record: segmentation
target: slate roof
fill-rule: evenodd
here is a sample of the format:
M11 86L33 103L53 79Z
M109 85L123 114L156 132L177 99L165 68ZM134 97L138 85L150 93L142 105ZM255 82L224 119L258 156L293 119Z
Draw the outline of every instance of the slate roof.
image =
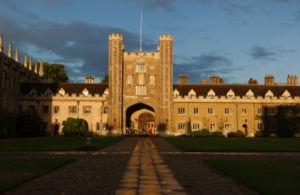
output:
M38 93L38 95L44 94L47 89L51 90L53 94L58 93L58 92L62 87L65 91L65 93L69 93L70 94L74 93L78 95L82 93L83 89L88 89L88 90L91 95L98 94L102 95L107 87L108 89L108 84L102 84L96 83L92 84L80 83L63 83L59 84L51 83L21 83L21 85L20 90L22 95L26 95L27 94L33 89L35 89Z
M216 96L226 96L227 92L231 89L235 92L235 96L245 96L250 88L253 92L255 97L260 96L264 97L268 90L271 90L274 95L275 96L279 97L283 94L285 90L288 90L292 97L296 96L300 96L300 86L272 86L260 85L238 84L220 84L216 85L210 84L174 84L173 87L174 91L176 88L179 92L180 96L187 96L190 90L192 89L196 92L196 96L206 96L210 89L214 91Z

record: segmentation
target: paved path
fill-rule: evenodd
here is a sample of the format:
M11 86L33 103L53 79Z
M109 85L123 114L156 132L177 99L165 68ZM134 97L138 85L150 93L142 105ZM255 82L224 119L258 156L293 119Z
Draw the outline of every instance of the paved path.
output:
M136 146L128 163L127 169L122 178L119 189L116 192L117 195L130 194L147 194L151 195L162 194L186 194L183 189L176 180L173 176L172 172L169 169L164 163L160 157L157 150L154 145L150 138L145 138L140 140Z

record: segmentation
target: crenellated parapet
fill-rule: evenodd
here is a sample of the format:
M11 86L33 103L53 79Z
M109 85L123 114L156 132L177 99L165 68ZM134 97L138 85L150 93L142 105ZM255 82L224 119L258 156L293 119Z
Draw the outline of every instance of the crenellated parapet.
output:
M164 40L173 41L174 37L173 39L173 35L163 34L161 36L160 34L159 40L162 41Z
M109 40L123 40L123 35L119 33L111 33L113 34L109 34Z

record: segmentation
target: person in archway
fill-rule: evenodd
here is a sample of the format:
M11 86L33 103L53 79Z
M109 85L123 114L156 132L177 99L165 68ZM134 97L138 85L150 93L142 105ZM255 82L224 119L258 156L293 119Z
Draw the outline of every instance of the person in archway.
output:
M246 137L247 137L248 133L248 128L247 124L244 124L242 127L244 128Z

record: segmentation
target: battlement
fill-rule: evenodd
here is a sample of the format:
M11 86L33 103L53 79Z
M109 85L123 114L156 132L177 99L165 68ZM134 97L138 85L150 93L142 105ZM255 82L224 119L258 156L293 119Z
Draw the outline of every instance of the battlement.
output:
M172 35L162 34L164 35L160 35L159 39L160 41L165 40L173 41L173 35Z
M111 33L113 34L109 34L109 40L115 40L113 39L119 40L123 40L123 35L119 33Z
M146 52L140 52L132 51L128 52L126 51L124 52L124 56L129 57L140 57L138 56L153 57L155 56L159 53L155 52L148 51Z

